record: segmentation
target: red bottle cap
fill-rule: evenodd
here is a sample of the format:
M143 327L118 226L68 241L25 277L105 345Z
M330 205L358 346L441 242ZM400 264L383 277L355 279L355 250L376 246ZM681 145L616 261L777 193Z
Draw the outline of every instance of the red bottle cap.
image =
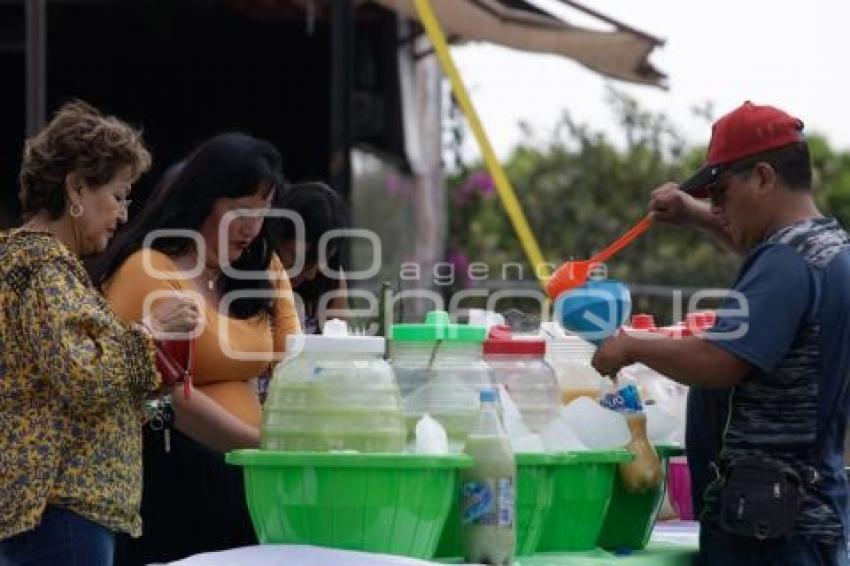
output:
M636 314L631 317L631 327L636 330L653 331L657 330L653 315L649 314Z
M546 349L546 343L543 339L537 338L515 338L512 333L509 326L504 325L492 326L487 339L483 344L483 351L484 355L502 354L513 355L527 355L544 356Z
M686 325L692 334L699 334L713 327L717 317L713 311L703 311L701 312L689 313L686 318Z
M677 338L688 337L693 335L691 328L687 325L682 323L678 323L671 326L666 327L662 327L660 330L665 336L673 338Z
M708 329L714 326L716 322L717 318L715 311L708 310L706 311L702 311L701 313L703 317L704 325L704 329Z

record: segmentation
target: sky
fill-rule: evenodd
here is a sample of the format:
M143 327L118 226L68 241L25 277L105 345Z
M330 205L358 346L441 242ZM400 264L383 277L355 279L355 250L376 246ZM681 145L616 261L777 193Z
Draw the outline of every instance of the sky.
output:
M521 120L528 122L543 138L565 109L580 121L616 136L618 131L612 111L606 103L606 84L615 87L638 99L645 109L666 112L690 144L707 144L710 125L691 110L711 101L716 118L747 101L777 106L803 120L807 131L825 134L834 148L850 151L850 0L715 0L699 2L678 0L582 0L584 4L667 42L650 56L653 64L668 75L669 91L606 79L566 58L522 52L487 44L476 44L452 48L454 58L498 155L504 159L523 136L517 124ZM592 22L554 0L530 0L537 5L557 10L572 24L587 26ZM480 154L470 133L464 153L473 159Z

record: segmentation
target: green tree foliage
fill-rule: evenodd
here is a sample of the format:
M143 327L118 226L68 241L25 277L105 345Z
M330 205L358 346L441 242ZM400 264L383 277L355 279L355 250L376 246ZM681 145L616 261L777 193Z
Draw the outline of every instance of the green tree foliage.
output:
M647 213L650 191L667 180L682 180L701 165L706 147L688 147L666 115L647 112L633 99L612 89L609 94L609 103L621 127L625 143L618 143L565 112L547 139L540 140L525 126L526 141L514 149L504 166L547 261L558 264L570 258L584 259L599 251ZM731 285L740 260L694 230L657 224L608 263L611 277L635 284L681 287L725 287ZM502 265L511 261L525 265L526 280L533 278L523 252L486 172L480 164L460 172L449 184L451 188L450 257L488 263L493 277L498 277ZM850 153L836 153L822 136L810 137L815 173L815 190L824 213L835 214L847 225L850 220ZM665 316L670 314L669 300L638 298L637 308ZM701 111L709 118L710 106Z
M846 228L850 228L850 151L835 151L824 137L817 135L808 137L814 172L814 190L819 205L824 213L836 216Z

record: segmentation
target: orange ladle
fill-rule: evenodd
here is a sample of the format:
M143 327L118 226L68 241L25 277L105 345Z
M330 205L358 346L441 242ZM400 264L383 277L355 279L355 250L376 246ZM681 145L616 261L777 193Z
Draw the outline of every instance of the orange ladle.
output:
M615 241L606 248L587 260L579 260L567 261L558 268L547 283L547 293L551 298L555 298L563 292L576 288L586 283L591 272L594 267L605 262L618 252L627 246L635 239L647 230L653 223L652 215L647 215Z

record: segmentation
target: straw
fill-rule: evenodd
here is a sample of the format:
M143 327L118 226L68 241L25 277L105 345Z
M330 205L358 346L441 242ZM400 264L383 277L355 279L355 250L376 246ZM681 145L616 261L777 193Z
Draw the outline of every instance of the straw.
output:
M426 367L426 379L430 381L432 374L432 367L439 347L442 343L442 339L438 339L435 344L432 350L428 364Z

